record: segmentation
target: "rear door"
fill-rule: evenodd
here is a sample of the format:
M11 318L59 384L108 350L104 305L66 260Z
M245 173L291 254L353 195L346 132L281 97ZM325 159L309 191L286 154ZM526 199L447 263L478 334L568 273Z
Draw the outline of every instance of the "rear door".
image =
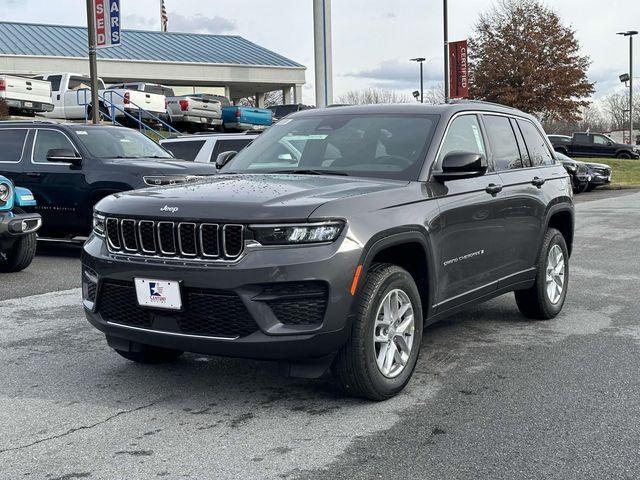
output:
M440 214L437 228L432 232L434 246L438 260L438 279L436 302L438 313L496 290L499 277L497 266L501 265L505 242L504 219L500 211L500 203L503 196L502 192L488 193L487 188L501 185L502 181L499 175L490 168L484 176L445 181L443 194L438 199ZM438 168L447 153L459 151L488 155L485 137L478 116L474 114L465 114L454 117L447 129L437 159Z
M589 134L583 133L577 133L573 135L572 153L581 156L593 156L593 140Z
M206 142L206 139L197 140L185 140L165 141L161 142L161 146L171 152L175 158L190 161L195 161Z
M493 163L502 180L503 188L503 197L500 202L499 214L504 224L504 231L507 241L503 252L499 275L501 283L513 283L531 278L540 233L545 211L545 205L542 187L544 180L537 161L532 162L516 120L505 115L483 114L483 121L491 147Z
M25 128L2 128L0 131L0 174L12 180L15 185L23 186L23 165L24 160L27 155L27 142L29 130Z
M65 118L64 99L61 90L62 75L50 75L42 78L46 79L51 85L51 96L52 102L54 106L54 110L50 112L43 112L43 115L48 117L55 118Z

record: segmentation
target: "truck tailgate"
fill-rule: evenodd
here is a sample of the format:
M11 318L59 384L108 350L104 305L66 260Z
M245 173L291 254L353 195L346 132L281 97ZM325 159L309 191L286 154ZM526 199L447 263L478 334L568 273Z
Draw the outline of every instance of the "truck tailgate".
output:
M233 106L223 108L223 119L225 123L236 123L263 126L268 126L272 124L272 111L267 109L249 107Z
M51 95L51 84L47 81L38 80L26 78L10 76L0 76L0 82L4 82L4 98L49 104L52 104Z

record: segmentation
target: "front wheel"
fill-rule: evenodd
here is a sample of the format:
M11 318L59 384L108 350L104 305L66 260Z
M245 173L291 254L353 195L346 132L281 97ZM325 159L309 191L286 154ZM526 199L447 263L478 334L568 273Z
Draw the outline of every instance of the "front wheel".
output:
M16 272L21 271L28 267L32 262L36 253L36 233L34 232L23 236L16 240L11 247L4 252L0 251L0 272ZM19 214L25 213L22 209L15 207L14 211Z
M622 159L630 159L632 158L630 153L625 151L621 152L619 152L616 156L617 158Z
M540 320L545 320L553 318L561 311L566 297L569 278L569 258L568 251L564 237L557 229L549 228L545 235L538 262L535 282L533 286L526 290L519 290L515 292L516 302L521 313L528 318Z
M399 393L409 381L414 371L420 349L423 327L422 309L419 291L413 278L406 270L392 264L374 264L366 273L366 281L361 294L350 338L338 354L333 366L333 372L343 390L351 395L378 401L388 399Z

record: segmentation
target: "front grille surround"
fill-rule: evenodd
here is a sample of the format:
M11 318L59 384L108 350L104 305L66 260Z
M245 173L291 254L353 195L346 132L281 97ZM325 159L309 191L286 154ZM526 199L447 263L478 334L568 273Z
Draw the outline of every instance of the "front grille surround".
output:
M169 259L202 260L209 260L233 262L239 259L245 251L245 226L241 224L223 224L191 221L177 222L161 220L108 217L105 221L105 235L110 253Z

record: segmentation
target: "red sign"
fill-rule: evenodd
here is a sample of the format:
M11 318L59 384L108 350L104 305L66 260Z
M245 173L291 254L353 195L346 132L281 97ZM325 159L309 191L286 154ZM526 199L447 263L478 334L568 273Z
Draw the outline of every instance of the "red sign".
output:
M467 55L468 51L467 40L453 42L449 42L449 71L450 93L450 98L468 98L469 94L469 77L468 60Z

